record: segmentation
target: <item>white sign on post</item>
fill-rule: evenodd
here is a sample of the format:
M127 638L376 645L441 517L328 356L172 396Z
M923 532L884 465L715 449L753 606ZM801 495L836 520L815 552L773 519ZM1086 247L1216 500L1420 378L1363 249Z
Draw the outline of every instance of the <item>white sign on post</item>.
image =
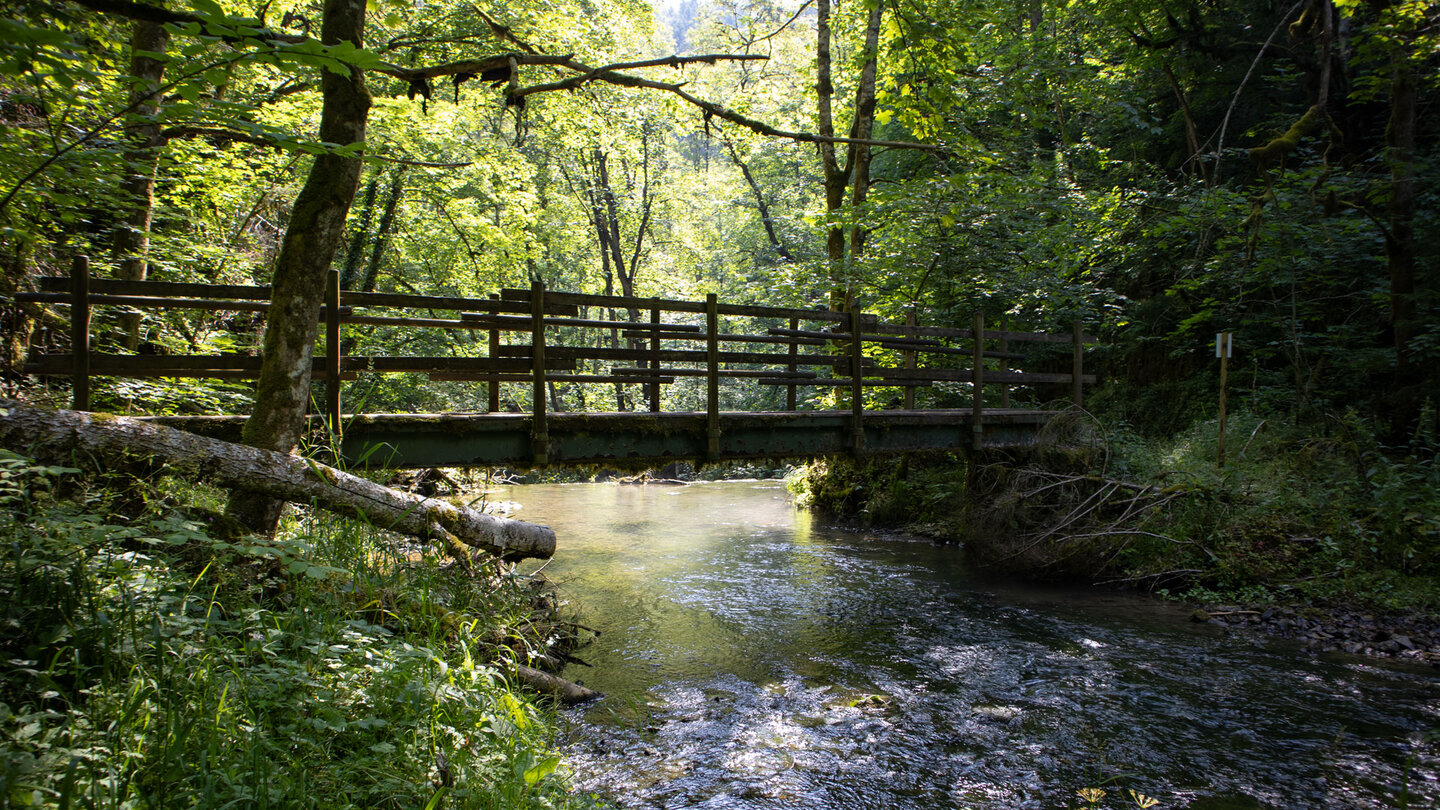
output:
M1219 426L1217 456L1218 467L1223 470L1225 463L1226 429L1226 389L1228 365L1228 359L1232 357L1233 343L1231 332L1217 333L1215 343L1216 357L1221 359L1220 369L1219 402Z

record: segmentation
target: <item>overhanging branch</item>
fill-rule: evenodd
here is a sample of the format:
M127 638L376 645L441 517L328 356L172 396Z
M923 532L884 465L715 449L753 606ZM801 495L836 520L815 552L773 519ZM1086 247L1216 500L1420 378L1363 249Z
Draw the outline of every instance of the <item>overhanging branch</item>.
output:
M738 125L762 135L813 144L845 144L933 151L942 149L936 145L911 142L852 138L783 130L686 92L683 84L659 82L619 71L668 66L676 69L686 64L762 60L769 57L752 54L712 54L683 57L677 56L592 67L574 60L572 55L552 55L539 52L509 29L481 13L481 17L499 37L521 48L525 52L495 55L425 67L409 68L386 63L377 71L409 83L412 89L421 88L428 99L428 79L447 76L493 80L503 72L513 80L512 70L519 66L544 66L568 69L579 74L557 81L510 90L507 95L512 104L534 93L576 89L584 84L597 81L620 86L658 90L674 94L706 114ZM208 22L199 16L127 0L71 0L77 4L95 11L134 19L183 24ZM310 41L311 37L274 32L257 26L257 33L250 38L291 43Z
M659 90L672 93L711 116L736 124L762 135L815 144L834 143L921 150L940 150L937 145L908 142L817 135L812 133L787 131L743 115L716 103L702 99L684 90L683 84L661 82L605 68L592 68L572 60L567 60L560 65L576 71L580 74L554 82L535 85L515 91L510 98L520 98L537 93L576 89L585 84L598 81L621 86ZM750 55L732 56L714 55L695 59L756 59ZM668 64L663 60L655 60L662 64Z

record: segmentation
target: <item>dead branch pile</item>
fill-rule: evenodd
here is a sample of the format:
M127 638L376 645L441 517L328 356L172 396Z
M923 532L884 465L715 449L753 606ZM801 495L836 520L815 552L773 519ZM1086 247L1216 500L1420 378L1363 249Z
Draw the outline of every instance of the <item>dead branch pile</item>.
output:
M1092 578L1115 571L1118 556L1131 544L1141 539L1175 542L1169 538L1146 528L1151 518L1182 494L1184 490L1135 484L1105 475L1109 455L1083 412L1069 411L1056 417L1035 445L1019 456L1012 452L1000 458L977 459L970 469L961 527L968 552L984 566L1032 577L1056 579Z

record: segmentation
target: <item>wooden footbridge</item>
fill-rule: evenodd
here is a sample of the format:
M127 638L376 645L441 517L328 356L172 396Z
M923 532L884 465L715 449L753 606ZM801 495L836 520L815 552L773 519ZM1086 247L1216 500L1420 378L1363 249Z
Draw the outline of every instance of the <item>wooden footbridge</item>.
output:
M721 303L712 293L703 302L552 292L539 283L481 298L342 291L333 271L313 375L325 392L313 420L318 431L329 425L347 462L358 466L423 467L434 466L657 465L680 459L708 461L962 449L1029 442L1054 411L1010 407L1017 388L1032 402L1041 388L1083 402L1085 338L1078 324L1063 334L989 328L978 313L967 328L919 326L912 312L905 323L885 322L870 314ZM263 313L269 307L269 287L91 279L82 260L70 278L42 278L41 291L16 298L69 306L72 317L69 354L36 354L25 369L31 374L71 379L75 409L90 410L91 377L254 378L262 360L256 353L190 355L118 353L115 341L98 341L90 321L97 308ZM402 373L476 384L475 412L435 414L354 413L343 408L344 382L367 375ZM345 356L345 335L380 327L466 331L476 337L455 343L457 357ZM644 401L646 410L605 413L556 412L554 391L577 385L613 386L617 402ZM217 437L238 438L243 415L155 416L155 421ZM722 390L740 388L753 400L773 402L768 411L722 411ZM830 409L802 409L801 393L832 390ZM528 402L529 412L501 412L506 400ZM944 407L916 408L917 390L931 404ZM1046 370L1025 370L1035 355ZM678 403L690 410L665 412Z

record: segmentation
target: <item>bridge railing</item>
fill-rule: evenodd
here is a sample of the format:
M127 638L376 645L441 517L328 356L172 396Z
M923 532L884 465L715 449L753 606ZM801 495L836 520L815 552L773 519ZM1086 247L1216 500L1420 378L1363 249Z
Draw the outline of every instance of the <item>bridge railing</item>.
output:
M797 410L799 389L810 386L840 388L851 413L853 442L863 444L864 388L875 386L901 388L903 409L913 409L916 388L970 382L973 423L978 431L986 386L999 386L1001 408L1007 407L1013 385L1068 386L1071 400L1083 403L1085 345L1096 340L1083 335L1078 322L1065 334L996 329L977 312L968 328L918 326L912 311L904 324L885 322L871 314L722 303L712 294L699 301L554 292L537 282L527 289L505 289L488 298L344 292L332 271L322 312L325 353L314 358L313 378L326 382L325 416L338 428L342 411L341 382L364 373L421 372L435 380L483 382L487 385L487 409L499 411L503 384L524 383L530 387L536 455L542 463L547 440L547 385L565 383L640 386L650 412L662 410L662 387L687 379L702 380L711 445L719 438L720 381L738 378L785 389L785 409ZM264 312L269 308L270 287L92 279L82 258L69 278L42 278L40 292L17 294L17 299L70 306L72 353L34 356L25 369L32 374L71 378L74 408L88 411L92 376L246 378L259 376L259 354L146 355L95 352L90 317L96 307ZM486 355L473 357L343 355L342 328L347 325L487 332ZM1022 370L1026 354L1015 349L1024 343L1068 344L1071 356L1067 372ZM452 312L455 317L434 317L435 312Z

